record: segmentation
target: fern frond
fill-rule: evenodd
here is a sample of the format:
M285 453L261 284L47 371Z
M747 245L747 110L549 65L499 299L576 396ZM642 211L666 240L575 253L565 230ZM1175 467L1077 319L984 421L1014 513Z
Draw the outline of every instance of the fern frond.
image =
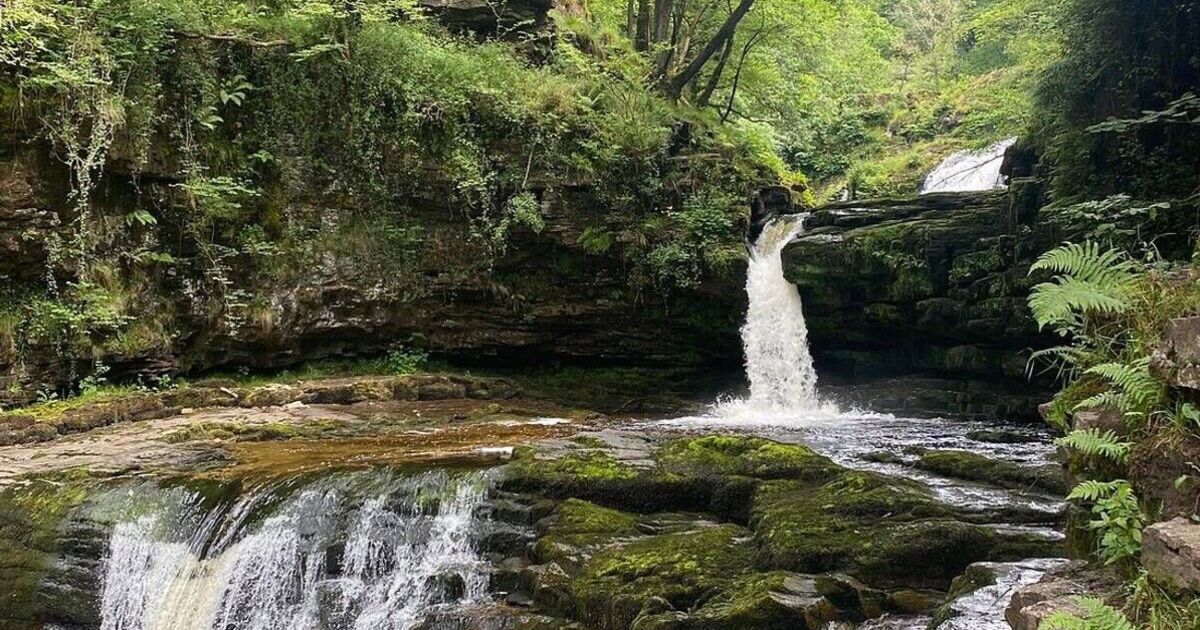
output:
M1117 249L1102 250L1099 244L1090 241L1082 244L1067 243L1044 254L1031 266L1030 272L1051 271L1060 274L1051 281L1039 284L1032 289L1029 299L1029 304L1036 320L1041 328L1057 323L1068 327L1077 320L1078 315L1089 313L1112 314L1124 312L1132 307L1132 291L1138 275L1138 266Z
M1115 249L1101 250L1099 243L1092 241L1082 243L1067 243L1044 254L1031 266L1031 272L1045 270L1068 275L1081 281L1106 285L1115 285L1130 282L1136 277L1137 266L1120 251Z
M1090 502L1094 502L1112 495L1122 487L1128 485L1128 481L1120 480L1107 482L1103 482L1094 480L1084 480L1075 486L1067 496L1067 500L1076 500Z
M1116 435L1112 430L1102 431L1097 428L1075 430L1061 438L1055 440L1055 444L1068 448L1074 449L1088 456L1102 456L1122 464L1127 460L1133 443L1119 441Z
M1126 400L1122 411L1129 412L1143 411L1161 400L1165 394L1165 389L1162 383L1149 372L1149 359L1145 358L1130 364L1114 362L1100 364L1088 369L1086 373L1097 375L1108 380L1118 387Z
M1134 625L1118 610L1109 606L1098 598L1080 597L1075 599L1075 603L1085 611L1085 618L1091 630L1136 630Z

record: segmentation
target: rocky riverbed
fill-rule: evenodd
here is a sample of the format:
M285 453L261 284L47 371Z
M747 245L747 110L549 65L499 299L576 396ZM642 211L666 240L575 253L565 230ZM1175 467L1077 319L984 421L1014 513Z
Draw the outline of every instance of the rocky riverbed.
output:
M405 583L429 604L398 627L443 628L823 628L833 622L851 628L983 627L1000 619L1012 585L1033 580L1061 554L1061 469L1046 466L1052 453L1044 431L1015 425L842 412L818 418L782 418L736 426L713 411L692 416L605 413L537 398L506 378L423 376L332 379L252 387L224 383L94 403L32 421L56 428L33 441L0 447L0 462L5 628L163 628L161 610L192 611L196 628L218 627L215 615L234 615L234 627L350 628L370 614L399 615L408 608L369 596L370 584ZM428 575L443 587L400 580L394 550L432 559L438 539L466 559ZM421 541L358 531L353 523L394 521L420 523ZM384 554L349 577L346 556L353 541ZM174 564L116 563L133 549L171 550ZM101 408L114 423L58 434ZM111 408L158 407L155 418L121 420ZM268 584L285 603L258 626ZM464 483L480 489L451 515L443 511ZM167 590L130 593L128 586L145 582ZM285 549L262 545L281 536L299 545ZM254 561L267 551L278 576ZM151 571L115 583L117 571ZM202 588L210 599L174 595ZM344 591L351 576L368 591ZM334 521L311 521L315 509Z

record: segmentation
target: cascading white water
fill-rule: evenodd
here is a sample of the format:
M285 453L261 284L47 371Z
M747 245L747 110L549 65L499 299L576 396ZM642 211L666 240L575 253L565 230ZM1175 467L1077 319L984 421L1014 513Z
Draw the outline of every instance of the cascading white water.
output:
M176 513L160 510L117 525L111 538L102 590L102 630L287 630L309 628L332 630L407 630L441 609L483 601L486 595L488 567L477 550L478 522L474 513L486 494L482 475L433 472L399 480L383 472L326 480L296 491L275 508L268 493L249 496L223 515L224 523L206 527ZM271 515L250 526L259 511L271 511Z
M745 356L746 374L750 385L749 408L754 409L781 411L809 410L817 406L816 375L808 345L807 328L798 291L784 276L781 257L784 247L803 231L803 217L783 217L768 223L751 250L746 286L749 303L747 318L741 330Z
M1004 178L1000 171L1006 151L1016 142L1016 138L1011 138L996 143L982 150L957 152L946 158L925 178L920 190L920 194L939 192L963 192L987 190L1005 186Z

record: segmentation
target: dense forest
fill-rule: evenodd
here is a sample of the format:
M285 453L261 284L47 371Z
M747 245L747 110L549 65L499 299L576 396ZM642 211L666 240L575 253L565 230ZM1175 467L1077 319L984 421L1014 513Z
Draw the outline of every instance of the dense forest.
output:
M1022 629L1200 628L1200 534L1142 544L1162 522L1195 529L1200 508L1200 3L1191 0L10 0L0 5L0 444L33 444L129 419L128 397L189 411L222 406L179 393L217 390L243 397L232 408L282 408L314 399L237 390L295 377L425 378L426 371L533 370L521 373L538 396L574 407L581 399L615 417L643 408L695 376L736 370L760 240L769 225L801 215L799 226L772 245L808 326L800 331L808 372L869 400L863 409L945 417L1029 420L1039 414L1052 432L1064 486L1067 554L1087 561L1087 589ZM529 605L558 617L606 630L810 627L889 614L927 614L931 629L953 617L953 602L984 586L963 571L971 561L1041 557L1042 544L963 532L986 521L917 498L908 481L884 481L766 440L715 435L712 442L667 442L628 470L604 452L517 461L517 480L505 489L560 501L558 522L578 529L539 531L534 560L570 567L570 585ZM681 577L651 546L627 562L605 556L590 526L618 528L622 535L678 536L669 517L633 525L633 516L686 510L749 530L756 542L751 579L730 585L701 571L687 593L667 588ZM827 607L853 614L805 611L807 626L773 626L737 607L780 588L778 571L845 572L856 583L853 606L824 590ZM948 552L820 539L845 554L834 559L803 547L808 537L869 531L873 541L895 513L915 523L946 518ZM1001 465L928 459L934 444L912 443L903 453L868 452L858 459L1008 487L1038 486ZM929 172L953 157L1002 145L999 188L918 195ZM215 439L211 425L170 433L172 441L253 442L327 437L324 428L223 429ZM1187 577L1167 580L1146 553L1193 543ZM47 616L24 589L1 619L39 628ZM437 380L451 399L492 400L494 385ZM554 544L582 546L612 566L586 566L550 551ZM946 575L905 577L896 565L946 566ZM107 414L93 422L69 420L95 404ZM1010 525L1045 522L1010 509ZM659 505L631 496L681 493ZM0 522L3 538L34 539ZM785 483L829 482L819 488L785 489ZM449 424L479 410L446 412Z

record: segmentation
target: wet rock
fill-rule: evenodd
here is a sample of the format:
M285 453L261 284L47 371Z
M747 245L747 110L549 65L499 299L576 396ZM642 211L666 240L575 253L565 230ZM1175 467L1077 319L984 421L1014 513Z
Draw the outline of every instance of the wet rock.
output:
M789 630L800 628L815 630L823 628L830 622L844 617L838 606L823 594L817 580L811 576L782 572L752 574L736 580L730 587L690 615L685 628L727 628L731 630ZM858 616L851 611L850 616Z
M576 602L580 621L603 630L622 630L629 627L639 615L643 605L650 597L660 597L670 602L676 609L687 610L709 594L729 587L736 578L749 572L754 564L754 550L747 530L733 525L718 525L689 531L640 538L628 543L603 549L583 565L577 577L572 580L571 591Z
M1004 613L1005 619L1014 630L1037 630L1045 619L1056 612L1078 614L1082 611L1075 602L1076 598L1083 596L1111 600L1124 582L1117 573L1110 569L1091 569L1082 561L1072 561L1048 572L1035 583L1020 587L1014 593Z
M755 496L752 526L766 559L773 565L805 573L843 571L877 585L946 587L971 561L998 560L1057 554L1059 544L1035 535L1003 531L958 520L954 510L933 498L925 489L912 482L861 471L846 471L833 481L816 487L789 481L765 482Z
M521 591L523 585L522 580L522 575L531 564L525 557L509 557L496 564L491 571L489 582L489 589L494 592L509 594Z
M967 433L967 438L974 441L986 443L1003 444L1012 444L1032 442L1037 441L1037 437L1026 433L1008 430L989 429L987 430L978 430Z
M464 596L466 589L466 585L462 575L455 572L446 572L430 577L427 586L431 593L436 593L436 598L441 601L446 602L452 602L460 600Z
M716 435L697 438L686 438L669 441L654 455L659 468L664 474L701 477L738 476L766 479L822 480L830 478L839 469L829 459L802 445L785 444L761 438Z
M991 458L970 451L930 450L922 453L916 465L920 469L944 476L973 481L979 481L1014 489L1036 489L1060 495L1066 495L1068 488L1065 472L1061 465L1053 463L1030 466Z
M1143 531L1142 564L1154 580L1177 591L1189 591L1200 594L1200 524L1184 518L1176 518L1169 521L1157 523L1148 527Z
M503 523L493 523L483 535L480 541L480 546L484 551L508 556L524 554L525 550L534 540L533 532L526 528Z
M969 565L963 574L954 580L943 604L938 608L929 625L929 629L954 630L1007 630L1001 618L1015 588L1035 582L1047 571L1066 565L1068 561L1060 559L1035 559L1011 563L999 563L983 562Z
M840 610L853 611L850 617L859 616L866 618L874 618L882 615L889 599L885 592L870 587L850 576L836 573L816 576L814 581L817 591ZM838 618L846 618L845 614Z
M708 510L737 521L748 520L751 499L760 480L786 478L816 481L827 478L839 469L832 461L803 446L784 444L765 439L741 436L709 436L670 441L654 455L652 468L635 467L601 450L572 452L553 460L537 459L528 454L520 456L508 468L501 485L506 490L541 493L553 497L578 497L613 507L641 512L680 510Z
M902 614L911 615L924 614L934 609L937 605L935 599L928 593L912 589L902 589L888 594L886 609Z

